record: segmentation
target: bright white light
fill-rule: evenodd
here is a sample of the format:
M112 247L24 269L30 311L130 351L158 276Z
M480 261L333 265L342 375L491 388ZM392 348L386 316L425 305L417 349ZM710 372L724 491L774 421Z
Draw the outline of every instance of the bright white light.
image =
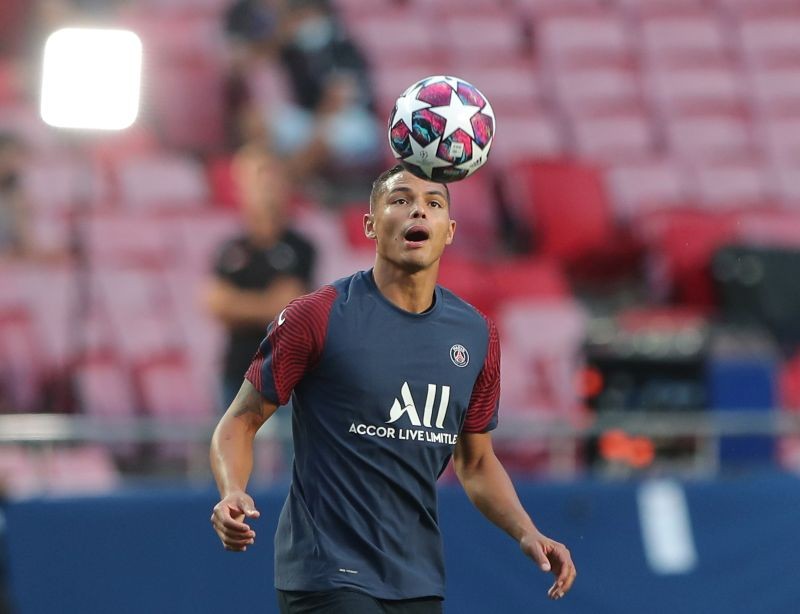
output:
M129 127L138 115L142 57L142 42L136 34L125 30L66 28L54 32L48 39L45 46L40 116L46 123L54 127L108 130L119 130Z

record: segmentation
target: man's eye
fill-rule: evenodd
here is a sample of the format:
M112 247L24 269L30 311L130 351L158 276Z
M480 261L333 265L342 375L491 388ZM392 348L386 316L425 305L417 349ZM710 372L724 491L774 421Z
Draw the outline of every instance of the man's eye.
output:
M436 201L430 201L430 203L429 204L434 207L438 207L441 208L442 206L442 204L440 202Z
M407 203L407 200L404 198L398 198L393 201L393 204L396 204L403 205Z

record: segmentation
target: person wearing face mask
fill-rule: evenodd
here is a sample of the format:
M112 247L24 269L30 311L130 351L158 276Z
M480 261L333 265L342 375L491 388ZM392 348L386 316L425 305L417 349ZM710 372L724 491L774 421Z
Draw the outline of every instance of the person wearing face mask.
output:
M290 0L282 23L279 53L292 87L294 98L299 106L310 111L316 111L325 98L329 79L332 74L338 72L347 72L356 79L359 96L367 108L373 109L373 102L365 58L355 44L339 25L324 0Z
M272 321L237 395L218 424L211 442L210 462L221 496L211 515L212 525L226 550L244 553L256 540L251 522L261 515L248 491L256 432L291 398L294 453L290 491L278 520L275 538L275 585L281 614L441 614L444 595L444 565L435 483L451 460L466 494L486 518L509 534L540 570L554 577L547 596L561 600L571 589L577 573L568 548L540 532L521 504L511 481L493 451L491 431L497 426L500 385L500 343L494 322L437 283L440 257L456 236L448 186L416 177L399 165L381 173L373 183L369 208L363 219L364 235L377 244L374 266L324 286L291 302Z

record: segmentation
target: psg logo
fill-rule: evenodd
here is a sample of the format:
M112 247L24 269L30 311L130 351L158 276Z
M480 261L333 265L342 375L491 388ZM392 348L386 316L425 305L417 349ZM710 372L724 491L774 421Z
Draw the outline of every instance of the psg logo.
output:
M469 362L469 354L466 348L463 345L457 344L450 347L450 357L453 363L458 367L466 367Z

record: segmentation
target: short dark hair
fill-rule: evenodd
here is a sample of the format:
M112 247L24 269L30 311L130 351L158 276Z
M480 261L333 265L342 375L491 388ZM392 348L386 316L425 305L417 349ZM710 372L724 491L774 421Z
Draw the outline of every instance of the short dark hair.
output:
M402 164L397 164L381 173L373 182L369 202L369 208L371 213L377 201L385 190L386 184L390 178L402 172L409 172ZM442 183L446 195L448 206L450 205L450 193L446 184Z

